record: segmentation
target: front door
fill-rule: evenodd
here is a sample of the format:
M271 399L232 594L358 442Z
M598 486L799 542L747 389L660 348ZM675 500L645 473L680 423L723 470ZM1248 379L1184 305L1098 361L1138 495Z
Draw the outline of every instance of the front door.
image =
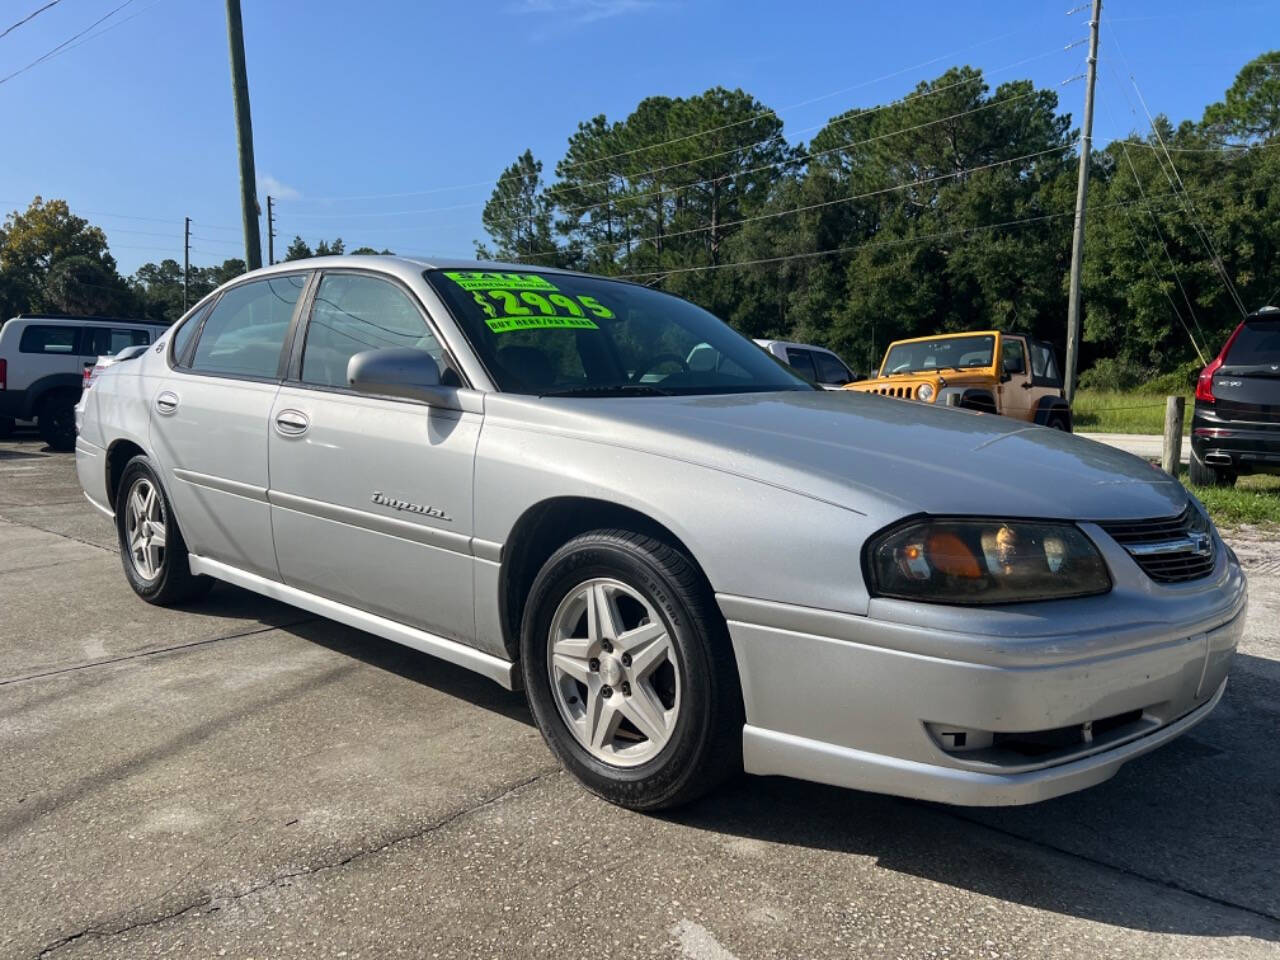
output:
M1001 414L1020 420L1032 420L1034 415L1031 398L1032 388L1031 374L1024 340L1020 337L1002 336L1000 340L1002 377L1001 384Z
M411 293L389 279L349 271L324 273L318 284L300 356L273 404L269 445L271 518L281 577L290 586L450 638L470 642L474 637L471 498L474 457L482 419L478 394L460 390L475 412L434 408L414 401L360 395L346 388L347 361L357 352L384 347L416 347L430 352L443 367L448 363L425 314Z
M279 389L284 344L307 276L304 272L247 282L225 290L206 318L194 344L152 394L151 444L188 548L192 552L271 579L278 579L266 495L268 484L268 426L272 404Z

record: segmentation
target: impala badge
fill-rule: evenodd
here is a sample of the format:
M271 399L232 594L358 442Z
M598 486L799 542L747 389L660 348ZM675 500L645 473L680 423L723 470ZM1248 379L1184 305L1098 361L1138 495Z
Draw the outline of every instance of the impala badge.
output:
M439 509L428 505L421 505L390 497L376 491L372 494L371 501L376 504L390 507L398 511L406 511L446 521L452 522L452 518Z

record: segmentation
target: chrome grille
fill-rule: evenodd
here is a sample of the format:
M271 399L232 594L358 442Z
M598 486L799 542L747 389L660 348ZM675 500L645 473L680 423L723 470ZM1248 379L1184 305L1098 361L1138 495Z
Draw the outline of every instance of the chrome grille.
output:
M1178 517L1147 520L1105 522L1098 524L1128 552L1139 566L1154 580L1165 583L1185 582L1207 576L1212 572L1215 561L1214 541L1205 516L1190 505Z

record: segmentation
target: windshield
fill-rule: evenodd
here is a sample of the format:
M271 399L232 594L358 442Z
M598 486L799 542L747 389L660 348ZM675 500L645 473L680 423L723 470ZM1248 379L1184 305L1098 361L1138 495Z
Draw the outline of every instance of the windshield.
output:
M702 394L815 389L712 314L682 299L628 283L560 273L502 273L473 270L430 270L424 275L444 300L501 391L541 395Z
M959 369L971 367L988 367L992 365L995 340L994 335L963 336L896 344L890 347L881 371L881 376L946 368Z

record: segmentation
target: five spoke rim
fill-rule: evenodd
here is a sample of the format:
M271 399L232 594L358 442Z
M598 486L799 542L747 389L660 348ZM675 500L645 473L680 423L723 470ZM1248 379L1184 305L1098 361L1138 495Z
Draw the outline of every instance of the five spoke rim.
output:
M158 577L163 563L166 544L166 527L163 501L158 490L150 480L144 477L137 480L130 489L126 502L125 523L129 554L135 570L140 577L146 580L153 580Z
M671 634L650 603L631 587L613 579L593 579L578 585L562 600L553 617L548 639L548 666L553 696L561 715L578 742L595 757L616 766L634 766L650 760L664 748L673 733L680 709L680 675Z

